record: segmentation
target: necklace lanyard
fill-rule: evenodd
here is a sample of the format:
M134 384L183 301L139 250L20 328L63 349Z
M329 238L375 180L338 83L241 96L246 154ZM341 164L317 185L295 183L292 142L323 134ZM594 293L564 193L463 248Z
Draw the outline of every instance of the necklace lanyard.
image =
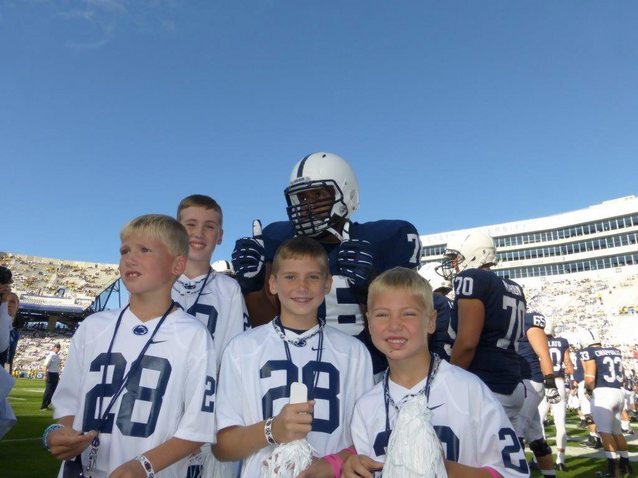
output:
M138 356L124 377L116 393L113 395L104 412L102 414L103 398L103 394L106 383L106 375L108 367L111 363L112 351L116 336L122 321L124 313L128 309L130 304L125 307L120 313L107 351L107 359L106 364L103 368L102 379L100 385L100 390L98 415L100 419L97 426L97 433L91 444L91 448L87 470L91 470L94 467L100 442L99 441L99 434L102 428L107 421L108 415L118 398L124 389L130 375L135 372L141 363L141 359L145 354L147 350L161 326L175 305L175 301L171 301L170 305L159 321L153 332L141 350Z
M201 286L196 299L194 303L189 307L189 309L193 308L194 309L197 305L199 301L203 291L205 287L212 272L212 268L210 266L209 269L203 281L202 286Z
M385 431L390 432L389 408L391 403L398 412L401 404L410 398L417 396L421 394L425 395L426 401L429 400L430 389L439 367L441 360L437 354L431 354L426 383L422 389L416 393L407 395L400 400L398 404L394 402L389 392L389 373L387 368L385 372L383 380L385 412Z
M273 327L283 341L287 360L289 363L293 363L290 350L289 343L297 347L303 347L307 344L308 340L316 335L319 335L318 340L316 359L317 364L320 364L322 359L323 343L324 336L323 331L325 320L319 318L319 326L315 331L305 336L301 336L294 339L291 339L286 336L280 317L276 316L272 321ZM308 400L314 399L314 392L317 386L320 372L319 367L316 367L313 372L313 382L312 387L308 392Z

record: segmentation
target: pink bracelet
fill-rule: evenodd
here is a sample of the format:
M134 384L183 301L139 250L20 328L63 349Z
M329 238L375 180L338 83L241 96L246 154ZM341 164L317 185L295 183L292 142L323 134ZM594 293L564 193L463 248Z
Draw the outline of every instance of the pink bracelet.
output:
M332 455L327 455L322 458L327 461L332 467L335 478L340 478L344 462L340 455L336 454L330 454Z
M493 467L486 466L482 468L487 471L493 478L502 478L502 475L492 468Z
M354 447L350 447L343 450L346 451L353 455L357 455L356 449Z

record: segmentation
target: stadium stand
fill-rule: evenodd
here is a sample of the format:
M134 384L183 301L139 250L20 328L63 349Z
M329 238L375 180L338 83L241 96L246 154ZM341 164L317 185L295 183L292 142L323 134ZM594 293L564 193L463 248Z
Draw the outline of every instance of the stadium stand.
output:
M422 235L422 263L441 262L448 240L478 229L488 232L496 240L498 264L493 269L499 276L512 278L524 287L529 310L534 310L552 318L557 326L557 334L574 340L578 330L585 327L595 329L606 344L616 346L623 351L626 368L638 370L634 356L638 342L638 197L632 195L607 201L582 209L545 217L426 235Z
M79 321L94 311L104 309L104 304L99 299L104 292L115 287L120 279L117 265L63 260L0 252L0 263L12 270L13 278L12 289L20 297L20 308L18 314L18 327L20 331L20 337L14 360L13 370L17 375L34 376L42 372L42 362L55 342L61 342L61 355L64 363L68 349L70 338Z

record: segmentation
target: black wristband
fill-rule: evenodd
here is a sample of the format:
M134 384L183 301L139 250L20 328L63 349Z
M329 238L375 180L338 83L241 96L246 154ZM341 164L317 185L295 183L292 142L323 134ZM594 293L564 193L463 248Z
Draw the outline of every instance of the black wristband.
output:
M553 374L548 374L544 376L544 384L546 388L557 388L554 374L552 373Z

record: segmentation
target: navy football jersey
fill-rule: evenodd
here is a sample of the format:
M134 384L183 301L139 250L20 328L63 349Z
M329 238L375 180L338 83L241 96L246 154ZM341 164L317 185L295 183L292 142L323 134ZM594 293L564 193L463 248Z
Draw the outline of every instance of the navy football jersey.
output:
M572 356L572 360L574 368L573 376L573 380L578 383L582 382L584 379L584 374L583 367L582 363L580 359L580 351Z
M416 229L411 223L400 220L383 220L371 222L350 224L349 238L370 241L373 253L373 274L377 275L386 270L399 266L414 268L418 265L420 256L420 240ZM364 318L361 304L365 303L365 298L356 294L345 277L337 274L337 256L340 244L322 243L329 257L330 271L333 275L333 284L320 313L324 312L327 324L351 335L357 335L363 330ZM269 224L263 230L263 236L266 262L271 262L279 245L286 240L294 237L294 230L290 221L282 221Z
M444 360L449 361L452 347L455 336L454 330L452 330L450 321L452 302L446 297L434 292L433 297L434 308L437 311L436 326L434 333L429 337L429 347L430 351L435 353Z
M492 271L485 269L469 269L461 272L454 279L455 300L451 313L452 328L458 336L458 301L465 299L478 299L483 303L485 311L485 320L475 354L468 370L479 376L493 392L510 395L521 381L521 372L517 349L524 332L523 322L526 309L526 302L521 286L508 279L501 279Z
M623 381L622 356L621 351L613 347L606 347L593 346L583 349L580 353L580 359L584 362L594 360L596 364L596 368L595 387L621 388Z
M530 343L527 337L527 333L530 328L536 327L542 329L545 327L545 317L539 313L532 312L525 314L524 321L524 334L519 343L518 353L520 357L521 370L522 378L531 380L537 382L543 382L543 375L541 371L539 358Z
M566 338L558 337L548 337L548 345L553 367L553 372L555 377L564 378L564 359L565 353L569 348L569 343Z

